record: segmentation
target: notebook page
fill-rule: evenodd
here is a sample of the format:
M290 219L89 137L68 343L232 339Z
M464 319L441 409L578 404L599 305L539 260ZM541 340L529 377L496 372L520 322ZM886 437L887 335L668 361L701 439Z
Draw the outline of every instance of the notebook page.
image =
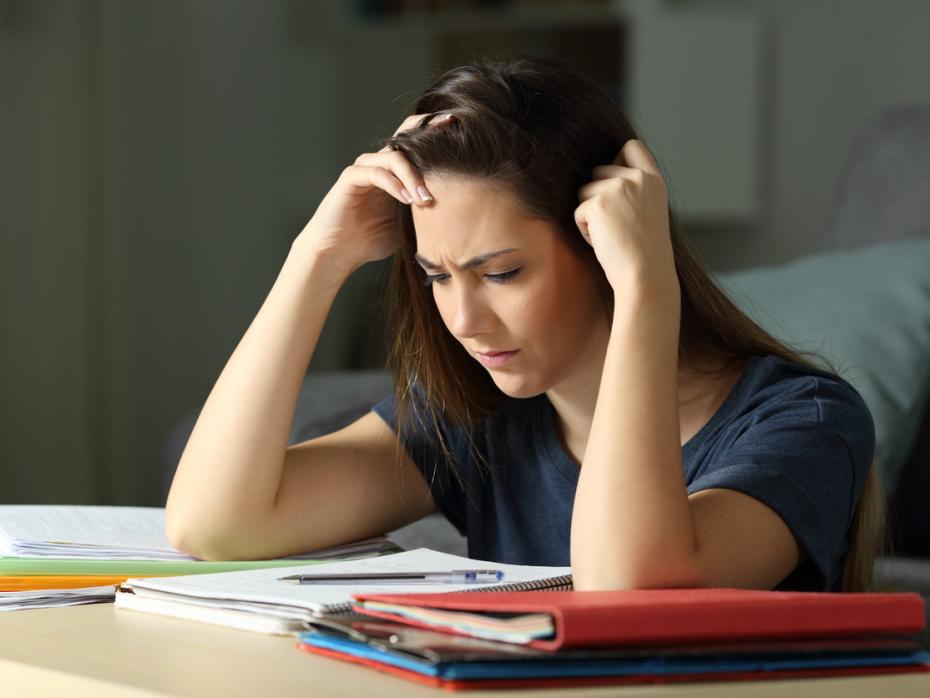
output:
M512 565L471 559L421 548L413 551L373 558L282 569L267 569L199 575L184 577L130 579L125 583L135 590L149 589L193 597L284 604L313 611L321 611L350 602L354 593L438 593L496 587L571 574L571 567L551 567ZM501 583L479 584L443 584L410 582L400 583L326 585L322 584L299 585L278 581L280 577L296 574L315 574L389 572L446 571L469 568L491 568L503 570L505 576Z

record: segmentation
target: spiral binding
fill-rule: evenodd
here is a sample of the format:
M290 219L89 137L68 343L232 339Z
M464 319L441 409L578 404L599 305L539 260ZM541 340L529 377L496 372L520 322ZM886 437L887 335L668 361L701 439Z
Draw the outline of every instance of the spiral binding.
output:
M463 590L466 593L484 592L493 591L519 591L550 590L554 591L561 590L573 590L572 575L562 575L562 576L530 581L508 584L492 587L479 588Z
M497 586L462 590L460 593L475 593L495 591L532 591L536 590L569 591L573 590L572 574L530 581L508 584ZM320 615L326 616L341 615L363 617L354 611L352 602L345 603L331 606L324 609Z

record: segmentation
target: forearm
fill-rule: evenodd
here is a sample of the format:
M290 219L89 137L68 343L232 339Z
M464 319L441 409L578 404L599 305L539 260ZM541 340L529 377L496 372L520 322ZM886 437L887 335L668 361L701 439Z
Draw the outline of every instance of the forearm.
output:
M677 287L663 297L638 284L616 294L617 302L599 392L574 503L571 536L571 561L577 589L610 589L698 585L697 542L685 486L680 443L677 360L679 333Z
M193 548L218 535L229 525L247 526L273 507L282 475L283 462L299 389L333 300L348 273L335 268L298 238L264 303L228 361L204 405L181 458L166 503L166 524L171 542Z

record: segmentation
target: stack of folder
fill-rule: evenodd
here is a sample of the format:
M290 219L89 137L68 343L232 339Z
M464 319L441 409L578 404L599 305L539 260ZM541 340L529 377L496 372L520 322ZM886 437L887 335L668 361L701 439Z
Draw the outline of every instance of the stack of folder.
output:
M542 687L695 681L748 680L922 672L930 672L930 654L920 647L916 635L925 627L923 598L913 593L873 593L853 594L716 589L665 589L606 592L543 591L428 594L358 594L354 608L362 617L341 621L321 619L310 624L313 628L299 635L298 649L362 665L414 681L447 689Z

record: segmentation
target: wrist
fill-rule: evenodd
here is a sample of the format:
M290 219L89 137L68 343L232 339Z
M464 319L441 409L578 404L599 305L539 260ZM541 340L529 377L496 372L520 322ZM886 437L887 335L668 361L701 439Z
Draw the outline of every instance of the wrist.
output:
M656 273L648 274L627 274L622 280L612 284L614 291L614 302L613 321L614 325L627 323L634 317L646 316L655 320L665 317L677 326L680 321L681 305L681 297L680 284L676 274L672 273L671 278L661 278Z
M668 272L653 265L651 268L642 269L628 268L622 275L608 276L608 281L613 289L615 298L619 305L625 302L632 304L654 304L673 300L677 303L680 298L680 283L674 267Z
M305 274L313 276L331 286L341 287L360 265L349 259L337 250L324 248L318 245L312 240L298 236L293 242L285 264L286 267L302 269Z

